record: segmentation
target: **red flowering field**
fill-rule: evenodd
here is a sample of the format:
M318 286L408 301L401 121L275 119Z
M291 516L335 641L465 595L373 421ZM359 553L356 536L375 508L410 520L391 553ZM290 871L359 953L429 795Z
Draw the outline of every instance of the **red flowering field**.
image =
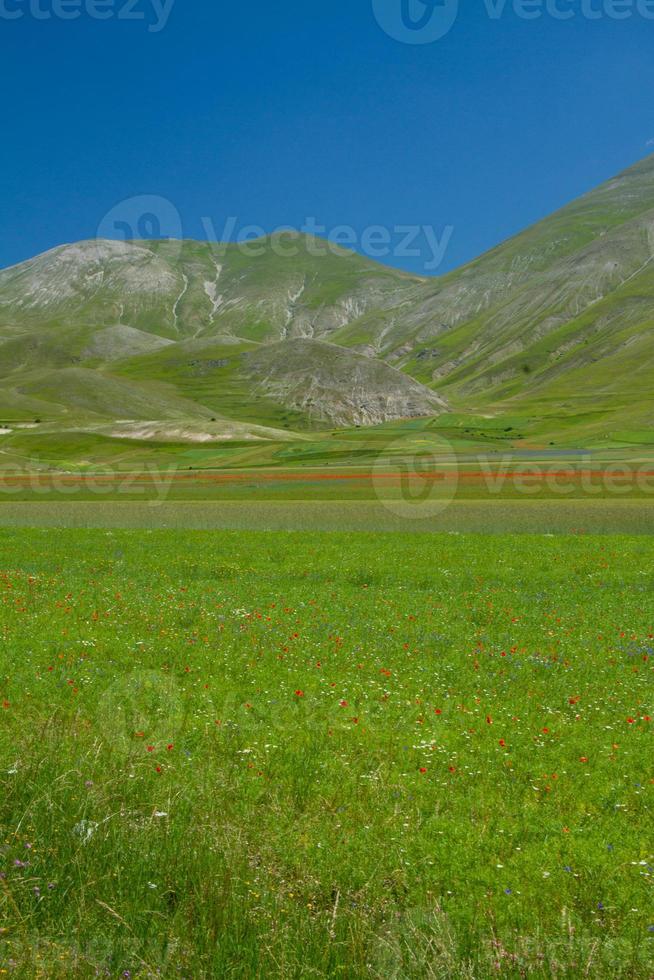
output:
M654 553L650 537L130 530L0 530L0 974L12 977L208 977L479 978L502 976L651 978L654 974L653 694L654 644Z

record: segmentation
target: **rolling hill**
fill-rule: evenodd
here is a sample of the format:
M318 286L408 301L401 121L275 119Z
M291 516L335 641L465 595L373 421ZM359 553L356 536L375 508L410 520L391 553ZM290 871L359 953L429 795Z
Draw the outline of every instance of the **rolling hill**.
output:
M156 442L267 440L275 444L317 433L432 417L467 434L489 425L505 432L506 443L590 445L654 442L654 407L650 381L654 367L654 157L649 158L461 269L434 280L410 276L315 239L288 232L243 246L187 241L90 241L60 247L0 273L0 418L10 431L1 436L10 447L16 432L24 442L27 425L33 447L61 432L94 432L119 441L139 437Z

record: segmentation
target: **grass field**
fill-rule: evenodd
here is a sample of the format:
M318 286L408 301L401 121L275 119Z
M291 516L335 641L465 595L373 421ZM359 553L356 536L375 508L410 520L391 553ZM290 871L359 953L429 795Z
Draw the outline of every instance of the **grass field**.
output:
M654 659L654 555L649 537L334 533L48 530L0 530L2 621L0 676L0 971L12 977L443 977L537 976L650 978L654 974L652 678Z
M108 500L101 502L46 499L0 504L0 526L13 527L124 529L158 530L301 531L408 533L554 534L654 535L654 506L651 501L632 499L604 500L533 500L453 501L441 511L423 516L418 507L413 517L391 509L382 501L322 500L183 501L155 502Z

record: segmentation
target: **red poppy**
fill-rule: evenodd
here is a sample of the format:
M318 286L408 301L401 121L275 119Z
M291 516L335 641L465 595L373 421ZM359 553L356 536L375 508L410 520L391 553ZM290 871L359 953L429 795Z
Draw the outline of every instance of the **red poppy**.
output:
M301 690L299 689L295 691L295 693L296 697L300 698L304 697L304 692Z

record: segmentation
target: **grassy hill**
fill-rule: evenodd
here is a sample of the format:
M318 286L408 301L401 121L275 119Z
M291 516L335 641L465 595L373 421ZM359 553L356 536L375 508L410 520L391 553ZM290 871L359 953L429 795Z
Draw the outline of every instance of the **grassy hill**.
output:
M654 161L651 157L463 268L441 278L425 280L390 269L322 241L290 232L241 246L186 241L86 242L63 246L0 273L0 418L11 431L1 437L10 445L21 425L38 425L29 442L54 432L112 433L120 441L143 428L160 442L186 440L229 441L237 429L243 436L279 440L308 433L446 416L457 430L468 434L490 425L503 432L506 445L560 445L622 445L654 443L654 405L650 394L654 352Z

